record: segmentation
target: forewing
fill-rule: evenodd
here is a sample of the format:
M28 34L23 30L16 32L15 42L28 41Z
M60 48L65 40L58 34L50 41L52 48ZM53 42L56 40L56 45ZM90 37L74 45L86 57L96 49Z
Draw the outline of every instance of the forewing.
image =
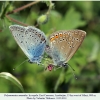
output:
M17 25L12 25L9 27L16 41L20 47L26 55L30 60L31 61L33 61L35 57L36 58L38 59L36 60L40 60L37 58L43 54L45 46L46 39L44 33L38 29L34 27L31 26L25 27ZM41 50L40 51L38 50L40 47ZM36 52L39 51L38 53Z
M25 31L27 28L22 26L16 25L13 25L9 26L9 28L13 36L17 43L25 54L26 54L27 57L30 58L30 56L28 52L27 51L27 45L25 39L26 35L25 37Z
M69 42L68 46L69 44L68 49L70 49L69 53L68 51L68 54L66 50L66 56L67 54L66 58L65 62L68 62L78 49L82 43L86 35L86 32L81 30L72 30L71 32L70 30L70 34L69 32L70 36L68 40ZM67 49L67 48L66 47L66 49Z

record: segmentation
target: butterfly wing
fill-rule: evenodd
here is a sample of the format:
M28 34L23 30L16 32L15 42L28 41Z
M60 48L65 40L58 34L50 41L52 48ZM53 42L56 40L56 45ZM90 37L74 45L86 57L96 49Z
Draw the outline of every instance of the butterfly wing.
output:
M26 55L29 59L30 56L27 51L26 47L26 43L22 41L25 41L25 34L24 34L26 29L27 28L22 26L16 25L12 25L10 26L9 27L9 28L13 36L17 43L25 54L26 54Z
M28 47L28 53L33 56L31 57L30 61L32 61L30 62L37 61L39 62L41 58L42 54L43 55L46 44L46 38L43 32L38 29L34 27L34 29L32 26L28 26L26 32L25 30L26 39L25 40L27 41Z
M52 54L51 52L52 55L51 55L55 64L58 65L63 62L64 63L69 61L70 59L74 54L81 44L84 39L85 35L86 37L86 32L81 30L73 30L65 31L67 30L62 30L60 31L54 32L54 33L50 35L49 39L49 43Z
M69 35L70 33L70 36L68 40L69 42L70 40L69 45L70 50L69 54L65 53L67 54L66 62L68 62L78 49L82 43L86 35L86 32L81 30L72 30L74 31L70 31Z
M29 58L30 62L39 62L41 59L42 54L44 53L45 43L46 41L45 36L43 32L36 28L31 26L25 27L17 25L12 25L9 27L11 32L15 39L17 43L25 54L27 54L25 55Z

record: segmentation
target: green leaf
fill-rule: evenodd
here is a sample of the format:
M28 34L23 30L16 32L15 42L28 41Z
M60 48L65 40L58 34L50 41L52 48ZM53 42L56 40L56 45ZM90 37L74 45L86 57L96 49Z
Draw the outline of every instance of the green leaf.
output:
M11 81L12 82L18 87L19 87L22 92L24 92L23 86L22 85L16 77L15 77L11 74L7 72L1 72L0 75L0 77L4 78Z
M82 16L80 15L82 14L76 11L75 10L72 6L67 12L64 18L60 24L59 28L62 29L74 29L79 27L82 26L86 25L86 22L83 20L81 20Z
M62 17L60 13L54 10L53 9L50 13L49 20L48 18L48 23L45 24L40 26L41 30L45 30L43 31L47 34L50 34L55 31L56 30L60 29L58 27L61 21L62 21ZM54 19L58 18L57 19L57 20ZM58 19L59 19L59 20L58 21ZM51 31L52 29L52 32Z

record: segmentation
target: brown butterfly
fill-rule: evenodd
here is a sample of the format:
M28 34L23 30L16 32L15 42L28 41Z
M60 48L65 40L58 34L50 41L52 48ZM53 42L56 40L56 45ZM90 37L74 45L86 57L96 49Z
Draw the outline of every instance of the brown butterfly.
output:
M82 30L61 30L53 33L49 36L49 40L48 43L49 41L49 46L46 47L46 51L48 55L52 58L53 62L53 64L49 64L47 68L51 71L54 66L66 67L68 65L67 63L75 53L82 43L86 35L86 32Z

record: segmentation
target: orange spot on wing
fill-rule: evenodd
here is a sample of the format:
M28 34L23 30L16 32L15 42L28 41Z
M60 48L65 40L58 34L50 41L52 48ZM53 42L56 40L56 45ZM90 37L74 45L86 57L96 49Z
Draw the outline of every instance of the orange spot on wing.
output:
M63 36L66 36L65 32L64 34L63 32Z
M59 33L59 36L62 37L64 35L61 33Z
M56 39L53 37L51 38L50 39L51 42Z
M55 36L55 38L58 38L59 37L57 33Z
M66 37L69 37L68 33L67 35L66 33Z

